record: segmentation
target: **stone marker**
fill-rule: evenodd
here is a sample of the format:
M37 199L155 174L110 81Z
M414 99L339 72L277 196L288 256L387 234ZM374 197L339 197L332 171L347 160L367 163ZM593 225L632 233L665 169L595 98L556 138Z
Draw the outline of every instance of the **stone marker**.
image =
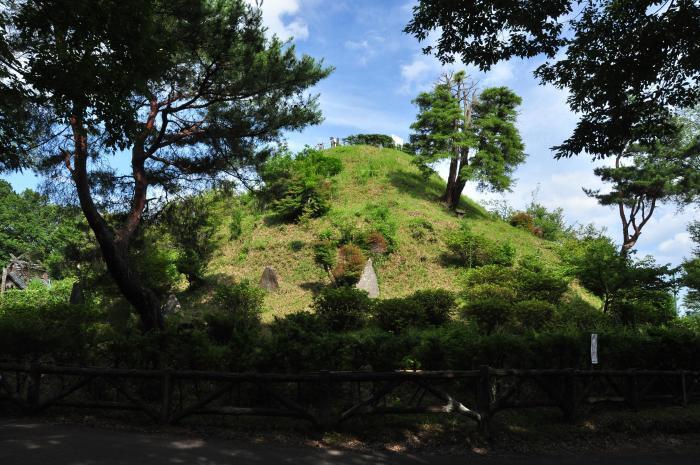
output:
M278 276L275 270L271 266L266 266L262 274L260 281L260 287L269 291L275 290L279 288L279 283Z
M180 313L181 306L177 298L174 294L170 294L166 302L163 307L163 316Z
M368 294L370 298L375 298L379 296L379 290L377 276L375 272L371 258L367 262L362 273L360 278L356 286L357 289L365 290Z

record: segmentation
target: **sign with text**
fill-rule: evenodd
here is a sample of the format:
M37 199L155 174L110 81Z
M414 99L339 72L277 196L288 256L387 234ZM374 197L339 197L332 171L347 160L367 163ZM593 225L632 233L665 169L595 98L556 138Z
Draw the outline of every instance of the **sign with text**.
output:
M591 333L590 349L591 353L591 363L595 365L596 364L598 364L598 337L597 333Z

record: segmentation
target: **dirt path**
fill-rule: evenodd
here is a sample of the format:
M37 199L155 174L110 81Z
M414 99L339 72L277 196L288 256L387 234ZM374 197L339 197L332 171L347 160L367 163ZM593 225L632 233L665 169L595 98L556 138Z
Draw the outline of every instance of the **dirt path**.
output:
M258 464L264 465L285 464L301 464L318 465L331 464L354 465L385 464L413 465L424 464L446 465L469 464L500 465L510 464L529 465L694 465L700 464L700 451L668 452L640 455L619 454L602 456L511 456L499 455L479 456L474 454L462 456L418 456L385 452L361 452L314 448L286 448L217 439L203 439L187 436L116 431L76 425L50 424L19 420L2 420L0 424L0 464L15 465L145 465L180 464L191 465Z

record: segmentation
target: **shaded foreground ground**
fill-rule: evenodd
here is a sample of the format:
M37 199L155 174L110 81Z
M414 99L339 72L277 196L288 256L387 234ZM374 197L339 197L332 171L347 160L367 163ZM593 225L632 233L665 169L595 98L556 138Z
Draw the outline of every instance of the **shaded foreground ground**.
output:
M474 453L458 456L415 455L381 451L356 451L327 448L297 447L283 447L212 438L205 439L190 435L117 431L86 426L46 423L23 419L0 419L0 464L17 465L56 465L187 464L216 465L245 463L267 465L286 463L319 465L326 464L358 465L371 464L422 464L451 465L472 463L490 465L519 464L525 465L544 464L581 465L585 464L616 465L630 464L641 465L695 465L700 463L700 446L696 449L675 450L671 448L653 452L632 451L601 454L594 453L561 455L480 454Z

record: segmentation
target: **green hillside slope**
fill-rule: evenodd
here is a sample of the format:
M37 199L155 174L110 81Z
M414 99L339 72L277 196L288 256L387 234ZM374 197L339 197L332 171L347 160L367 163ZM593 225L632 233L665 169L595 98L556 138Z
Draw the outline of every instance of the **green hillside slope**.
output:
M537 254L546 262L556 261L552 243L544 241L525 231L493 218L478 204L464 197L461 210L464 214L457 215L442 206L438 199L444 188L444 181L435 174L427 182L411 161L410 156L400 151L363 146L344 146L327 150L326 154L340 158L344 169L337 177L337 187L331 211L322 218L309 220L296 224L278 223L272 214L247 212L243 220L243 233L238 240L227 240L228 224L222 228L219 250L209 265L208 272L214 279L225 280L248 279L257 283L265 266L274 266L280 277L280 290L267 295L265 319L309 307L315 290L330 283L330 278L314 261L313 244L324 229L340 224L362 224L368 205L382 205L388 208L397 227L397 246L392 254L375 264L379 280L381 297L395 297L407 295L419 289L440 288L457 291L460 287L460 270L445 259L446 247L443 239L446 232L459 226L462 215L474 231L499 241L510 241L515 247L519 256ZM183 298L195 307L206 305L207 293L206 289ZM434 230L421 237L414 237L416 219L426 220ZM221 205L222 214L230 218L230 205Z

